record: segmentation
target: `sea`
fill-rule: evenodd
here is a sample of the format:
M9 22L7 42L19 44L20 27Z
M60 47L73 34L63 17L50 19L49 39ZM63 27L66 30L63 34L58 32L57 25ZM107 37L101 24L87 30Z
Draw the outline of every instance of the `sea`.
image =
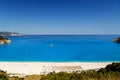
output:
M119 44L112 42L113 39L119 37L120 37L120 35L25 35L23 36L14 36L8 37L11 41L11 43L2 45L0 45L0 61L5 61L22 62L26 61L24 62L119 62L120 60L120 44Z

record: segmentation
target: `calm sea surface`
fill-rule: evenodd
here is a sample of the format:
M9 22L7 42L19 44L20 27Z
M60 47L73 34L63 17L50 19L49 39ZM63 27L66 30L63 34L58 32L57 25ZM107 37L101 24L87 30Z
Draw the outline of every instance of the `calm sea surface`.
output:
M25 35L27 36L13 37L7 37L13 41L10 44L0 45L0 61L35 61L40 62L38 61L45 62L75 62L73 61L80 62L94 62L101 61L99 62L110 61L120 61L120 44L113 43L112 40L113 39L120 36L120 35L83 35L70 36L66 35L53 35L50 36L46 35Z

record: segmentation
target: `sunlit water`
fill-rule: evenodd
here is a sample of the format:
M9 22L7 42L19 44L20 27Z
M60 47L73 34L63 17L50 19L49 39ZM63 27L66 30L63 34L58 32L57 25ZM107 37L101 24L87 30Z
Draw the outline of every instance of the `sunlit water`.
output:
M13 41L9 44L0 45L0 61L35 61L40 62L38 61L45 62L75 62L73 61L80 62L92 62L101 61L99 62L108 61L120 61L120 44L113 43L112 40L113 39L119 36L119 35L98 35L79 35L74 36L62 35L51 36L39 35L25 35L27 36L15 37L7 37Z

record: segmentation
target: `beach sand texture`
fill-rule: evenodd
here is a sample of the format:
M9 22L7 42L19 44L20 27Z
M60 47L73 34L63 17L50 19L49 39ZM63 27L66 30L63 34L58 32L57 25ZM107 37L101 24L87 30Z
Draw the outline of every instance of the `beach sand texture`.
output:
M69 72L82 70L97 69L105 67L107 65L113 63L111 62L0 62L0 69L6 71L8 72L6 73L13 74L13 73L16 74L30 75L35 74L47 74L47 73L55 71L56 72L64 71Z

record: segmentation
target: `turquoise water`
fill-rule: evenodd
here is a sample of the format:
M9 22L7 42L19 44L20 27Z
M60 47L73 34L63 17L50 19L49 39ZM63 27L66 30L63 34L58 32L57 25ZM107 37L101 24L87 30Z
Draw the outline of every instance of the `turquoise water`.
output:
M64 35L43 35L25 35L27 36L13 37L7 37L13 41L9 44L1 45L0 48L0 61L32 61L55 62L75 62L73 61L80 62L86 62L107 61L120 61L120 44L113 43L112 40L113 39L119 36L120 35L76 35L72 36Z

